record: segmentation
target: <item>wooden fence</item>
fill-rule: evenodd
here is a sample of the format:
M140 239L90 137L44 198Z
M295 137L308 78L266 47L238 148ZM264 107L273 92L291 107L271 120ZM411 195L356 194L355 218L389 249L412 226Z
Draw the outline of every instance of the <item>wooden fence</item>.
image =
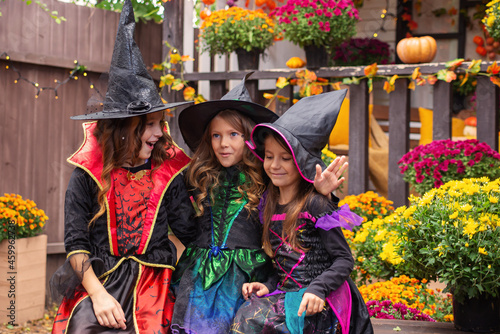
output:
M0 32L0 54L5 53L11 58L0 57L0 193L17 193L36 202L39 208L43 209L49 218L45 231L48 236L48 247L47 276L50 277L55 269L64 259L63 239L64 235L63 209L65 191L73 168L65 161L83 142L82 122L70 120L70 116L84 113L88 99L96 91L90 88L90 81L102 92L106 92L106 83L100 83L101 74L109 69L119 17L118 13L78 6L52 0L43 2L68 20L59 25L33 3L28 7L24 1L6 1L1 3ZM146 64L159 63L163 59L162 24L139 24L136 28L136 40L142 52ZM64 81L75 66L74 60L87 67L87 76L78 75L78 80L72 80L58 88L58 100L52 90L43 90L36 99L37 87L19 78L19 74L42 87L56 87L54 80Z
M390 94L389 111L389 141L388 198L394 202L394 206L406 205L409 193L408 184L403 181L397 163L404 154L409 151L410 143L410 120L411 92L408 88L409 80L402 78L395 81L395 90ZM349 137L349 171L348 194L358 194L368 190L369 182L368 158L369 116L368 110L369 98L367 80L363 79L358 85L353 84L349 86L350 94ZM478 76L477 91L477 126L478 140L488 143L493 149L498 150L498 141L499 121L500 117L498 87L491 82L487 76ZM443 81L438 81L433 87L433 140L451 138L452 94L451 84ZM200 81L205 80L210 82L210 99L218 99L225 93L228 79L240 80L245 73L241 72L218 72L185 74L185 79L193 81ZM379 65L378 74L389 76L395 75L404 76L411 75L416 67L420 67L420 71L423 75L434 74L445 67L445 63L433 63L431 64L405 65ZM294 71L288 70L256 71L251 77L247 85L253 98L257 100L258 88L258 79L276 79L281 76L287 77L293 75ZM338 78L356 76L360 77L364 76L364 67L323 68L315 71L318 77L333 79ZM277 114L282 114L290 105L293 92L289 85L280 95L290 98L288 104L277 104ZM490 63L483 63L480 71L485 72ZM470 63L462 63L461 68L466 69Z

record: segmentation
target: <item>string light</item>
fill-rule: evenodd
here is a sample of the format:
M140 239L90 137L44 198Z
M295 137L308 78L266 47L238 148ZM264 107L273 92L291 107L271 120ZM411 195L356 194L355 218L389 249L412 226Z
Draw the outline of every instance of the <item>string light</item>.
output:
M5 66L6 70L11 69L17 73L18 77L13 81L16 85L20 79L32 85L36 90L35 98L38 99L41 92L48 90L53 90L55 95L55 99L59 99L58 92L57 90L60 86L65 84L72 79L78 80L77 74L81 73L89 82L89 87L96 90L96 91L102 99L104 99L103 95L99 91L92 82L88 76L86 71L86 67L82 65L79 65L78 61L74 60L75 67L69 72L69 76L65 80L61 81L54 79L55 87L40 87L39 83L32 81L22 76L21 72L14 65L7 53L4 52L0 54L0 58L5 57L5 60L9 61L9 65Z
M386 32L385 26L387 19L391 18L396 19L396 15L390 12L388 12L389 6L389 0L386 0L386 4L385 9L383 9L381 14L380 16L382 20L380 25L378 29L377 29L373 32L373 36L374 38L378 37L380 31L381 32Z

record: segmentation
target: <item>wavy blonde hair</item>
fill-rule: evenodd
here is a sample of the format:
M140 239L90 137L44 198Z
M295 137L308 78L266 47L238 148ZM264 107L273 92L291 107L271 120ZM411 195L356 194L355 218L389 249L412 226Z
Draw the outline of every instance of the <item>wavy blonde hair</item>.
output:
M142 142L141 138L145 131L148 115L153 115L154 113L144 115L119 119L105 119L97 121L97 125L93 133L97 140L102 151L103 161L103 168L101 176L102 189L98 191L98 202L100 209L89 222L89 226L93 224L97 219L105 213L106 209L105 200L111 185L111 173L113 169L119 168L128 163L133 166L139 162L139 153L142 147ZM155 145L151 154L152 165L155 166L150 175L150 178L160 166L166 161L175 157L174 144L172 139L165 129L167 124L162 118L160 126L163 134Z
M189 186L193 190L198 190L199 192L195 199L196 206L199 210L198 215L200 216L204 213L203 202L207 197L213 195L212 190L221 184L219 177L223 168L216 156L213 150L211 140L211 124L208 125L203 135L200 143L193 155L191 165L186 175ZM246 197L249 200L245 207L249 212L256 211L262 194L265 189L265 185L262 176L262 164L249 149L245 146L242 160L239 164L241 171L245 174L246 182L237 188L242 198ZM220 117L228 123L238 131L242 133L245 140L250 138L254 123L247 117L234 110L224 110L218 113L216 117Z

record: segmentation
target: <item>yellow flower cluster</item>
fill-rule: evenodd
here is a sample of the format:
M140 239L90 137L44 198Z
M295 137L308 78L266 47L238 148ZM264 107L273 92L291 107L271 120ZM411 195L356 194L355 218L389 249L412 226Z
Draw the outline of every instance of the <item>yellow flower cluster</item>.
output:
M218 27L227 22L234 24L238 21L246 21L250 22L257 21L259 18L263 20L262 25L261 23L259 29L267 29L270 33L274 33L275 22L265 13L261 10L251 10L235 6L228 9L223 9L212 12L203 22L201 26L201 30L214 25Z
M394 210L393 205L392 207L393 202L379 195L372 191L368 191L359 195L353 195L347 196L339 202L339 206L346 204L348 204L350 209L354 212L359 215L363 218L365 222L372 220L376 218L382 219L389 214Z
M443 212L447 211L452 213L448 215L449 220L443 221L443 224L451 224L456 228L463 226L462 231L463 235L471 239L476 233L500 227L500 216L494 212L485 212L479 211L472 204L472 198L476 198L486 205L497 204L500 197L500 178L490 182L487 177L476 179L466 179L458 181L451 181L439 188L435 188L430 191L420 198L411 196L410 200L414 205L404 211L402 215L406 218L410 217L419 206L428 206L437 201L444 203Z
M391 228L394 224L394 214L393 214L382 219L377 218L371 221L365 222L352 240L354 250L363 247L359 245L367 242L367 238L370 243L375 243L379 245L376 249L381 252L380 253L372 255L377 256L395 266L404 260L397 254L397 245L399 241L399 234Z
M356 280L371 281L375 278L382 279L388 279L394 276L396 270L396 266L404 261L399 254L398 249L400 241L399 234L396 230L395 225L395 219L396 215L394 213L381 219L377 218L362 224L361 228L357 231L354 237L350 239L346 238L353 252L355 263L355 269L351 277Z
M390 300L393 304L397 303L401 303L411 308L417 309L430 316L435 316L439 308L442 308L442 303L451 304L451 301L446 297L435 296L437 291L426 287L427 280L418 281L420 280L403 275L402 274L401 276L392 278L391 280L378 282L368 285L363 285L359 287L360 292L366 302L370 300L381 301L386 300ZM449 313L443 318L450 319Z
M321 152L321 158L323 162L324 162L326 166L329 166L331 162L333 162L337 156L335 153L329 150L328 143L323 149Z
M206 17L201 26L201 30L200 37L203 43L203 51L209 51L211 55L220 54L225 54L242 49L249 51L255 50L262 52L274 43L275 38L278 34L275 30L275 21L261 10L251 10L235 6L228 9L223 9L215 11Z
M9 224L16 224L17 237L22 237L33 236L39 233L44 226L48 218L43 210L37 208L36 204L32 200L24 199L19 195L5 193L4 196L0 197L0 240L6 239L9 226Z
M487 8L485 12L485 16L482 20L482 22L485 26L490 36L497 40L500 40L500 0L494 0L486 4Z

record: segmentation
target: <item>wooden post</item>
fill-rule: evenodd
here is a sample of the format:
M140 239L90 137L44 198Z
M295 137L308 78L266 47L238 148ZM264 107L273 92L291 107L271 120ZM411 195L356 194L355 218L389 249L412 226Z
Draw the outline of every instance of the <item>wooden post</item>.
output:
M408 204L409 188L408 183L405 182L399 168L398 163L402 156L409 151L410 143L409 137L410 129L409 125L410 119L410 91L408 88L409 79L397 79L395 82L395 90L390 94L389 109L389 153L388 176L388 199L394 202L394 207L397 207Z
M258 80L254 80L248 79L250 80L246 80L245 84L247 89L248 89L252 101L257 101L258 99L257 95L258 93Z
M434 84L433 111L433 140L451 139L451 120L452 110L451 105L452 93L451 84L444 81L439 80Z
M349 167L348 171L349 175L348 190L348 194L359 194L367 191L369 174L368 167L368 147L369 125L369 115L368 111L369 97L367 84L367 80L363 78L358 85L353 84L349 86L350 93L349 128Z
M176 48L181 55L183 54L183 35L184 1L168 1L163 3L165 17L163 23L163 27L162 31L163 35L163 41L167 41L172 46ZM185 143L180 132L177 121L181 110L185 108L181 107L172 110L173 117L169 117L168 122L169 122L170 134L174 141L182 148L189 152L189 149ZM181 91L168 91L164 89L162 94L164 99L169 102L185 101ZM165 45L163 45L162 54L162 59L164 59L168 56L169 48ZM177 64L177 70L180 70L180 66Z
M486 142L490 147L496 151L499 149L498 135L499 127L499 90L497 86L492 83L488 77L482 76L478 76L477 79L477 90L476 88L477 100L477 139L482 142Z
M219 100L226 92L226 86L225 88L226 82L223 80L212 80L214 81L210 81L210 100Z

